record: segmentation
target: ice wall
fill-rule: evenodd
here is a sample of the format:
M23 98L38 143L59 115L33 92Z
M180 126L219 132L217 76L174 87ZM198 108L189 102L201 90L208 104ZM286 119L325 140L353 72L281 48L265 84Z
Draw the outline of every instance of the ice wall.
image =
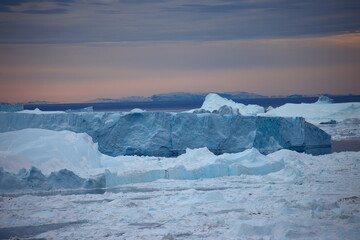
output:
M22 104L18 103L13 104L7 103L0 103L0 112L15 112L24 110L24 108Z
M0 132L16 130L27 128L38 128L54 130L68 130L76 132L87 132L99 146L99 150L103 153L113 156L122 155L176 156L185 152L186 148L199 148L206 147L215 154L239 152L254 147L263 153L269 153L281 149L293 149L301 151L313 148L331 147L330 136L318 128L308 123L302 118L264 117L234 115L182 113L150 112L136 112L134 113L61 113L52 114L30 113L0 113Z

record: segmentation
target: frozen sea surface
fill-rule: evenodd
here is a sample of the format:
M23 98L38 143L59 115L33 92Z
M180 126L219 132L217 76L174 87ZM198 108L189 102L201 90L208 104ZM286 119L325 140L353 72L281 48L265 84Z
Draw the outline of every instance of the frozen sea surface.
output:
M100 194L34 196L30 195L13 196L3 195L0 199L0 237L9 232L9 228L34 228L32 236L28 231L26 237L52 239L359 239L360 233L360 154L356 152L345 152L319 156L313 156L284 150L271 154L285 160L284 170L261 176L246 175L209 179L187 180L160 180L148 183L141 183L121 186L130 191L121 191L117 193L107 192ZM45 228L49 225L64 224L61 228ZM39 226L43 226L44 232L39 232ZM17 237L22 237L22 231L18 231ZM80 223L66 225L72 222Z

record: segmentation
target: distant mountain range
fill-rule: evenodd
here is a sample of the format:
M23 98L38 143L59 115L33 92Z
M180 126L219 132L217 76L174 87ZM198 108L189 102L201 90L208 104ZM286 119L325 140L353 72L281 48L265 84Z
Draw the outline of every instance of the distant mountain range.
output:
M58 104L58 102L43 101L29 101L25 103L22 104L31 104L29 105L33 104L37 105L38 104Z
M153 95L149 97L134 96L116 99L108 98L98 98L87 102L93 103L108 102L147 102L170 101L203 101L209 92L190 93L186 92L175 92L171 93L166 93ZM230 99L248 99L265 98L269 97L257 94L245 92L225 92L223 93L216 93L221 96Z
M116 99L110 98L99 98L92 100L84 102L86 103L129 103L152 102L182 102L199 101L199 102L203 101L209 92L198 92L194 93L184 92L174 92L170 93L156 94L149 97L137 96L133 96L120 98ZM238 92L222 92L224 93L214 92L219 95L228 99L236 100L247 99L254 99L277 98L290 98L292 99L297 98L318 97L322 95L326 95L330 97L335 95L326 94L302 95L297 94L291 95L282 95L266 96L253 93L236 91ZM40 101L31 101L23 104L31 104L35 105L40 104L57 104L56 102ZM352 96L351 95L346 96Z

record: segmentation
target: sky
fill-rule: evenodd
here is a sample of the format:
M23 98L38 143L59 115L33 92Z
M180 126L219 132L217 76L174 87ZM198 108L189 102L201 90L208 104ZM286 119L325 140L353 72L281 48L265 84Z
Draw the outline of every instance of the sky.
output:
M154 94L172 92L214 92L245 91L269 96L299 94L360 94L360 0L291 0L92 0L0 0L0 102L48 101L53 102L81 102L99 98L118 98L132 96L149 96Z

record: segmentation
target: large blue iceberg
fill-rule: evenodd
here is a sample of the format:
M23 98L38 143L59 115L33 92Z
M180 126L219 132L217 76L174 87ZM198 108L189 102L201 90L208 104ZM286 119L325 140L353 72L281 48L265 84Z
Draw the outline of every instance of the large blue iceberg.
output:
M256 148L262 153L269 153L281 149L288 149L302 151L330 148L331 144L330 136L320 129L307 122L301 117L292 118L231 115L226 115L207 113L200 114L190 113L146 112L122 113L49 113L45 114L33 113L0 113L0 132L4 132L29 128L39 128L53 130L68 130L76 132L87 132L99 146L99 150L103 153L113 156L124 155L177 156L185 152L187 148L199 148L206 147L215 154L239 152L251 148Z

